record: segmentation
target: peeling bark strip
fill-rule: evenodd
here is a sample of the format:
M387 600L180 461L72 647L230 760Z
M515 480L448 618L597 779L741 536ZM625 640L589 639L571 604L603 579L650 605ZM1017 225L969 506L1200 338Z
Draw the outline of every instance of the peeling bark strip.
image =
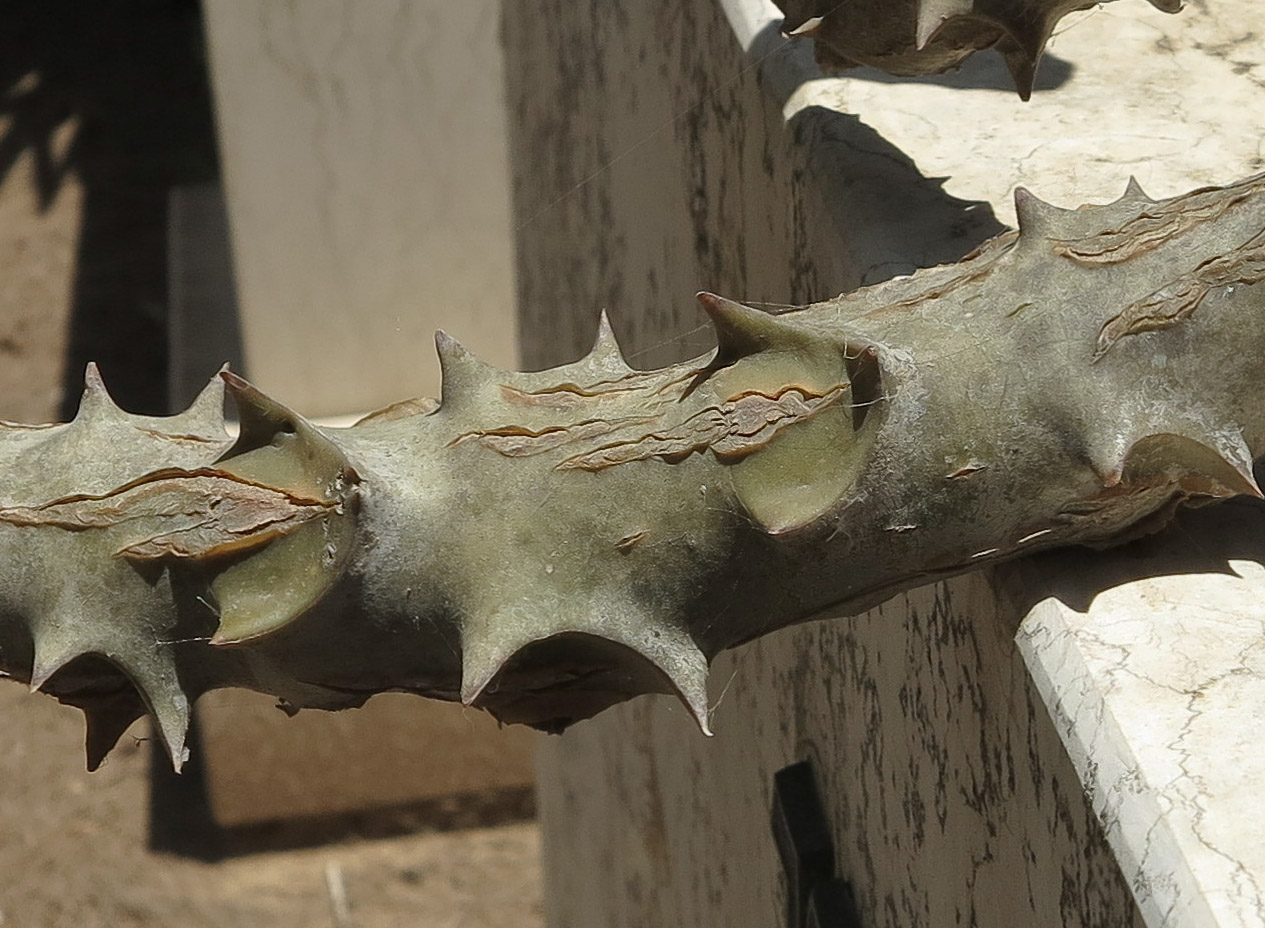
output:
M1110 228L1098 234L1077 240L1056 242L1054 252L1085 266L1118 264L1124 262L1218 218L1246 199L1259 193L1264 182L1257 179L1241 185L1229 196L1220 188L1208 188L1171 201L1164 207L1144 211L1121 223L1118 228ZM1131 179L1125 196L1126 200L1146 201L1145 195L1135 179Z
M163 419L127 415L113 404L92 367L75 421L45 428L0 427L7 507L0 509L0 671L85 710L92 767L134 719L148 709L177 767L183 758L189 703L212 687L250 685L297 707L344 708L385 690L407 690L484 708L503 720L555 731L642 692L676 693L704 730L708 727L707 664L720 651L809 617L857 613L906 588L1018 554L1066 543L1102 544L1160 526L1178 504L1258 492L1250 465L1265 449L1265 178L1155 203L1133 183L1118 202L1069 212L1017 193L1020 230L996 238L962 261L774 316L712 294L698 295L717 332L716 353L653 372L628 367L604 317L592 353L568 366L528 374L493 369L441 334L442 400L398 403L343 430L322 430L226 371L185 414ZM239 406L240 438L223 439L222 402L226 388ZM135 562L178 560L177 570L134 570Z
M821 410L838 402L847 393L847 385L842 383L824 395L815 395L789 386L772 396L757 392L748 393L693 415L678 425L603 445L590 451L568 458L555 466L561 470L573 469L595 471L623 464L656 458L669 463L677 463L692 454L710 450L718 460L727 463L735 462L763 448L785 427L810 419Z
M583 386L575 383L562 383L538 390L524 390L508 385L501 385L502 395L511 403L548 408L571 408L587 400L597 400L631 394L637 394L647 398L664 395L667 391L700 372L697 371L676 372L677 376L665 378L662 372L631 372L612 380L601 381Z
M656 421L654 417L640 416L630 416L610 421L599 419L587 420L576 423L553 426L538 432L518 426L506 426L494 429L476 431L459 436L451 444L458 444L469 439L477 439L482 446L508 457L525 457L547 452L568 444L585 441L603 436L629 426L644 425Z
M1227 255L1206 260L1194 270L1183 275L1141 300L1131 303L1104 324L1097 341L1093 358L1096 362L1123 338L1172 326L1189 318L1214 291L1221 291L1228 299L1237 286L1256 284L1265 279L1265 232L1256 235L1241 247Z
M169 557L195 559L220 557L253 549L291 532L311 520L327 515L335 503L301 497L207 467L192 471L169 468L146 475L103 495L74 495L31 507L0 508L0 522L22 527L51 527L72 531L119 528L144 537L121 546L114 554L133 560L157 560Z

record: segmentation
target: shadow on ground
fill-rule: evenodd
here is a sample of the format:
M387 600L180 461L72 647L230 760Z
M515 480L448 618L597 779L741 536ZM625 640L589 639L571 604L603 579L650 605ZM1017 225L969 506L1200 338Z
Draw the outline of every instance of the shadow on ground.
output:
M0 7L0 117L7 117L7 127L0 134L0 181L24 155L34 159L38 202L46 209L71 174L83 187L82 219L78 237L62 405L63 418L74 414L82 387L82 370L89 360L98 361L115 400L131 411L154 414L166 412L166 224L168 191L172 186L213 179L218 170L197 0L119 0L86 4L75 0L9 0Z

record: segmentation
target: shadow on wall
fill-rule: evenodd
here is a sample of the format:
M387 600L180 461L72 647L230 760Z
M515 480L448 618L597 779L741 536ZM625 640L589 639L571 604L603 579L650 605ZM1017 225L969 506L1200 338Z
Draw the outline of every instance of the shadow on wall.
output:
M945 192L942 178L928 177L909 155L854 115L810 104L792 115L784 132L778 124L797 90L820 76L810 43L785 40L777 22L768 23L736 58L733 36L716 27L716 11L706 4L652 4L637 26L668 37L653 47L620 47L627 25L612 8L560 24L540 21L520 5L504 5L508 73L532 75L509 86L514 211L522 218L515 252L519 327L527 369L540 369L581 354L591 344L599 307L610 308L627 355L640 369L662 366L712 349L711 328L681 295L698 288L783 307L820 300L920 268L955 261L1004 229L988 203L963 201ZM1015 93L999 61L982 59L954 75L932 79ZM648 201L675 214L655 221L673 228L673 253L639 236L633 211L647 208ZM789 255L769 255L749 243L764 240L767 222L790 229ZM652 99L634 79L639 69L660 69L660 94ZM1066 79L1071 67L1043 70L1042 83ZM749 72L758 74L762 93L754 95ZM549 82L548 96L532 89L539 81ZM584 312L559 312L569 306L589 308ZM850 76L878 79L860 69Z
M945 178L926 176L912 157L853 114L811 104L797 111L787 123L794 139L793 158L804 154L808 161L798 165L794 181L802 186L805 215L793 225L797 255L840 254L840 264L858 277L850 280L825 279L813 260L805 259L794 271L804 300L826 299L840 291L874 284L923 268L956 261L1006 228L996 217L989 203L961 200L942 189ZM1014 85L999 55L975 55L953 73L917 78L894 77L867 67L842 72L843 79L897 83L910 82L1014 93ZM778 24L770 24L755 37L747 58L761 63L778 53L813 58L809 43L786 43ZM789 67L775 64L763 73L766 88L784 108L803 80L820 74L814 66ZM1071 75L1071 64L1047 57L1037 80L1040 89L1059 85Z
M0 181L11 171L19 158L29 155L36 165L36 196L41 209L47 209L72 174L83 186L83 204L77 249L61 413L68 418L77 409L85 363L96 360L115 399L130 412L166 413L166 233L168 189L176 185L213 179L218 170L197 0L116 0L89 4L72 0L9 0L0 7L0 115L8 124L0 133Z
M1265 501L1242 496L1213 505L1180 509L1170 523L1112 549L1113 557L1103 557L1102 548L1072 547L1054 549L991 568L996 586L1014 603L1012 613L1018 618L1026 615L1042 600L1052 596L1075 611L1088 612L1098 594L1138 580L1169 576L1201 574L1239 575L1233 561L1265 562ZM1265 477L1265 467L1257 465L1256 474L1258 482ZM1139 531L1148 531L1145 522Z

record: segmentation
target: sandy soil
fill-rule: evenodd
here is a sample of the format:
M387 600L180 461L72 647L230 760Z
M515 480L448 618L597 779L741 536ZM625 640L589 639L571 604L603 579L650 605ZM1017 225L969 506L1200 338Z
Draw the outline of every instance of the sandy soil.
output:
M542 926L537 828L533 822L443 832L429 831L380 840L350 840L299 850L245 854L213 863L148 851L149 751L144 724L138 724L102 769L90 775L83 770L80 714L9 683L0 687L0 861L0 924L7 928L156 928L160 926L227 928L258 925L273 928L337 928Z
M96 5L67 0L11 0L0 14L0 418L32 422L61 419L76 408L84 361L97 359L117 400L135 412L163 412L165 369L165 196L170 185L214 179L216 166L194 0L142 0ZM542 925L538 832L519 797L464 817L420 811L408 822L419 829L407 835L370 840L348 838L342 822L339 841L298 850L241 852L212 863L197 822L197 783L157 798L151 791L152 759L145 723L138 723L99 772L85 773L80 714L0 680L0 926L28 928L119 926L288 926L354 928ZM156 852L151 843L195 850L195 857ZM512 819L496 827L453 827L479 821ZM321 837L321 829L308 827L301 841ZM232 844L237 852L252 846L249 840Z

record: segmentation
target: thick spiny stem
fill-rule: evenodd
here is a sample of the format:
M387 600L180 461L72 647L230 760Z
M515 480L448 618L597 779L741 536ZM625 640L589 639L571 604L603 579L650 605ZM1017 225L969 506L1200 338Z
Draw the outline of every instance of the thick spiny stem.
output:
M494 370L440 334L443 401L404 401L343 430L319 428L224 371L189 411L167 419L132 416L115 407L91 366L79 415L69 425L2 427L0 453L8 478L0 508L0 669L87 712L89 763L94 767L129 723L148 709L178 766L192 699L211 688L241 684L274 694L293 707L346 708L384 690L404 690L485 708L505 720L556 730L642 692L676 693L706 731L708 661L719 651L814 615L854 613L917 583L1061 543L1103 543L1160 525L1176 503L1258 493L1249 466L1265 449L1265 407L1258 398L1265 341L1265 178L1154 203L1133 184L1117 203L1075 211L1056 210L1019 191L1020 230L995 239L966 260L775 316L705 293L699 297L717 332L716 353L654 372L629 368L604 320L592 353L574 364L530 374ZM230 441L219 412L225 388L237 403L242 432Z

